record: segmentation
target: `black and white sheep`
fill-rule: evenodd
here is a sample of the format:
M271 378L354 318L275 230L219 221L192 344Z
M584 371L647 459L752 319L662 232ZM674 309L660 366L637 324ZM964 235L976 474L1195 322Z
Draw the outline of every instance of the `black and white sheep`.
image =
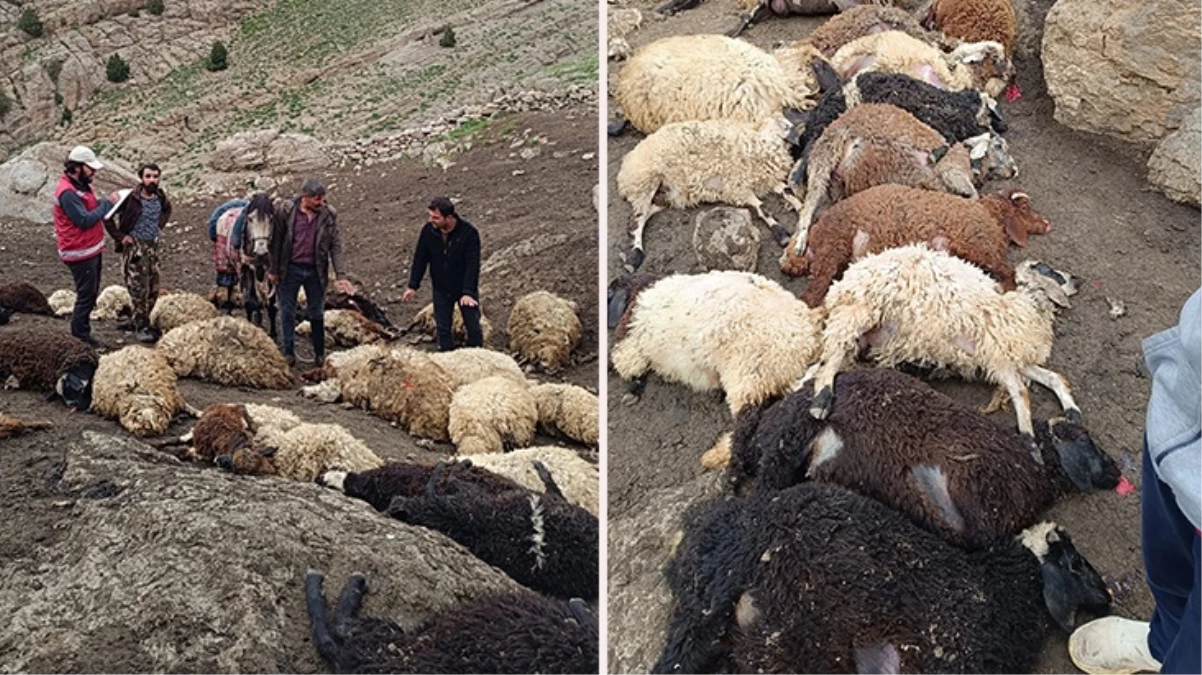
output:
M93 378L98 366L97 352L86 343L60 331L39 327L21 327L0 333L0 377L7 386L47 393L49 398L60 397L69 408L84 410L91 408Z
M825 422L807 415L812 396L807 391L795 392L769 406L745 408L738 417L731 442L731 478L757 477L755 490L780 490L803 480L844 485L904 513L917 524L955 544L979 548L1033 524L1042 512L1065 494L1115 488L1121 475L1114 461L1096 447L1083 425L1059 417L1035 423L1035 440L1046 462L1039 466L1026 455L1023 438L1011 428L1005 428L915 378L894 370L869 368L842 372L835 380L835 404Z
M305 577L305 595L313 643L320 656L341 673L597 673L599 666L599 626L596 618L581 599L555 600L528 591L487 596L454 606L407 630L392 620L358 616L367 582L362 575L352 575L342 589L330 622L322 589L323 574L310 568Z
M744 672L748 673L839 672L1031 672L1051 622L1069 633L1077 623L1078 609L1101 614L1109 609L1110 597L1101 576L1076 550L1067 532L1046 521L971 553L949 544L880 503L837 486L807 483L779 492L705 504L695 512L666 575L677 604L669 626L667 643L652 673Z

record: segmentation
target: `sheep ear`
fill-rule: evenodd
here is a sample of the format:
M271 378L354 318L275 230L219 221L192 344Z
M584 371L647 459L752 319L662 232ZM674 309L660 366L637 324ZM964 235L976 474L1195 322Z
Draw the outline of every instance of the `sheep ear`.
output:
M1071 303L1067 295L1064 291L1054 280L1046 278L1041 275L1040 280L1049 299L1055 304L1062 308L1071 308Z
M1020 247L1026 247L1028 242L1028 233L1025 227L1019 223L1018 219L1011 214L1006 216L1003 221L1004 230L1009 238Z
M620 321L622 316L625 312L629 293L628 289L622 288L614 289L609 301L608 308L608 326L611 330L616 327Z
M901 673L901 664L900 655L894 646L887 641L866 647L854 647L853 652L857 673L888 674L894 674Z
M949 146L945 144L931 150L929 154L929 157L932 164L938 164L950 150Z

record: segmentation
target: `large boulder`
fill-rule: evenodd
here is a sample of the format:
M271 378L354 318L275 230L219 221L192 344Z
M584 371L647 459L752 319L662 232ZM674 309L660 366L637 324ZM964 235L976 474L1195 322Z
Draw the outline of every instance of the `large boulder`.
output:
M63 169L70 147L53 143L43 142L29 148L0 165L0 217L20 218L38 223L51 223L55 187ZM106 167L96 174L95 183L98 194L107 194L113 190L134 186L138 180L134 172L126 166L98 153Z
M760 234L753 223L748 209L725 206L719 206L700 212L696 217L692 243L697 261L703 271L724 270L755 271L760 247Z
M7 618L0 644L4 672L329 672L308 640L308 617L303 598L303 576L310 566L327 572L326 597L335 597L349 573L364 573L370 586L363 614L390 617L407 627L450 605L487 594L520 590L516 584L441 534L389 519L362 502L316 485L274 478L233 476L216 469L183 464L136 441L85 431L81 440L69 447L60 488L75 498L69 532L29 558L17 558L0 569L0 612Z
M1042 58L1048 91L1055 102L1055 120L1074 129L1108 135L1139 143L1155 143L1183 125L1201 101L1199 80L1202 75L1202 62L1197 58L1202 32L1202 21L1196 0L1058 0L1047 15L1042 45Z
M1202 145L1202 107L1198 107L1188 116L1185 125L1162 140L1148 161L1148 181L1173 200L1198 206L1202 204L1202 155L1198 152Z
M317 171L330 166L329 156L321 142L311 136L290 133L280 134L276 129L240 132L218 142L209 159L210 168L224 172L247 171L267 171L278 174Z
M666 637L666 629L675 604L663 572L683 536L682 523L685 512L694 504L719 497L726 491L725 471L709 472L681 486L651 491L641 505L625 517L621 516L609 521L608 532L609 559L608 563L609 653L610 671L620 673L648 673L662 651Z

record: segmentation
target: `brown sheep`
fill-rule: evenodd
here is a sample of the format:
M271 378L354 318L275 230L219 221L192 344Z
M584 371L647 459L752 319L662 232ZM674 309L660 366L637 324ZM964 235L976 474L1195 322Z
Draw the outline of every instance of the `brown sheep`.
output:
M820 306L830 285L854 260L886 249L913 243L926 242L980 267L1000 281L1005 291L1015 290L1014 269L1004 262L1009 240L1025 247L1028 234L1045 234L1052 228L1048 221L1032 209L1027 194L1016 189L971 200L951 194L889 184L871 188L836 204L826 211L812 228L805 255L799 256L787 255L781 268L786 275L799 276L809 272L809 282L801 297L811 307Z
M948 49L958 46L958 41L949 41L938 33L928 33L909 12L896 7L867 4L854 7L832 17L820 25L802 41L818 50L825 58L831 58L840 47L866 35L892 30L902 31L911 36L929 43L945 42Z
M91 407L92 379L97 369L99 360L94 349L82 341L59 331L43 327L24 327L0 333L0 383L7 385L3 378L16 379L16 386L22 389L47 393L54 392L71 408L86 410Z
M216 403L206 407L192 430L193 453L191 458L214 461L220 456L232 453L240 448L247 448L251 446L254 434L252 421L244 406Z
M1008 57L1013 58L1013 45L1017 31L1016 15L1011 0L934 0L923 23L928 28L940 30L944 34L970 43L974 42L991 41L1001 43Z
M45 295L29 283L18 281L0 283L0 306L12 312L51 316L55 315Z

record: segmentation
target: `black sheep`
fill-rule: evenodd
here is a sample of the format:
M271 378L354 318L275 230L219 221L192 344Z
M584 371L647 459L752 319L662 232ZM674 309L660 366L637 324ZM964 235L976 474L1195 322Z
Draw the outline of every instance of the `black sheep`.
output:
M0 283L0 309L8 310L9 313L22 313L55 316L54 312L45 296L34 286L26 282L14 281Z
M317 483L343 491L348 496L366 501L378 511L386 511L394 498L399 497L413 498L422 496L437 465L433 463L412 463L390 462L380 467L362 472L350 472L330 471L319 477ZM437 487L450 495L463 485L474 485L493 493L524 489L521 485L505 477L472 465L469 460L462 460L450 474L444 473Z
M1068 534L1052 523L1042 523L986 549L970 552L952 546L874 500L833 485L801 484L780 492L704 504L694 512L676 556L666 571L677 604L664 650L652 673L709 672L718 665L733 669L726 672L909 672L1031 672L1051 619L1067 633L1073 629L1079 607L1095 614L1109 610L1110 596L1100 576L1074 548Z
M20 388L47 393L47 399L61 398L68 407L84 411L91 407L92 379L98 365L98 356L91 346L63 332L42 327L20 327L0 333L0 382L11 376L18 380Z
M387 512L401 521L441 532L466 548L483 561L502 570L518 583L545 594L565 599L577 597L593 602L598 596L599 527L597 518L584 509L566 500L543 464L535 460L534 466L545 487L544 495L521 487L498 491L492 483L481 484L474 480L457 480L461 466L448 468L442 462L432 471L423 495L416 497L395 497ZM451 473L448 483L443 482L443 473Z
M891 369L864 368L841 373L835 378L835 406L827 420L816 420L807 413L812 397L808 387L762 408L746 407L738 415L731 443L731 474L736 480L757 475L756 491L778 490L803 480L844 485L902 512L920 526L955 544L979 548L1030 525L1062 495L1116 487L1121 475L1114 461L1097 448L1081 423L1059 418L1035 423L1035 441L1045 459L1043 466L1032 461L1023 437L1013 428L1001 426L916 379Z
M341 673L597 673L599 669L598 621L582 600L554 600L529 592L486 597L454 607L407 631L392 620L358 617L366 582L362 575L351 576L338 599L332 627L327 619L321 572L309 569L305 578L305 592L313 642L322 657Z

